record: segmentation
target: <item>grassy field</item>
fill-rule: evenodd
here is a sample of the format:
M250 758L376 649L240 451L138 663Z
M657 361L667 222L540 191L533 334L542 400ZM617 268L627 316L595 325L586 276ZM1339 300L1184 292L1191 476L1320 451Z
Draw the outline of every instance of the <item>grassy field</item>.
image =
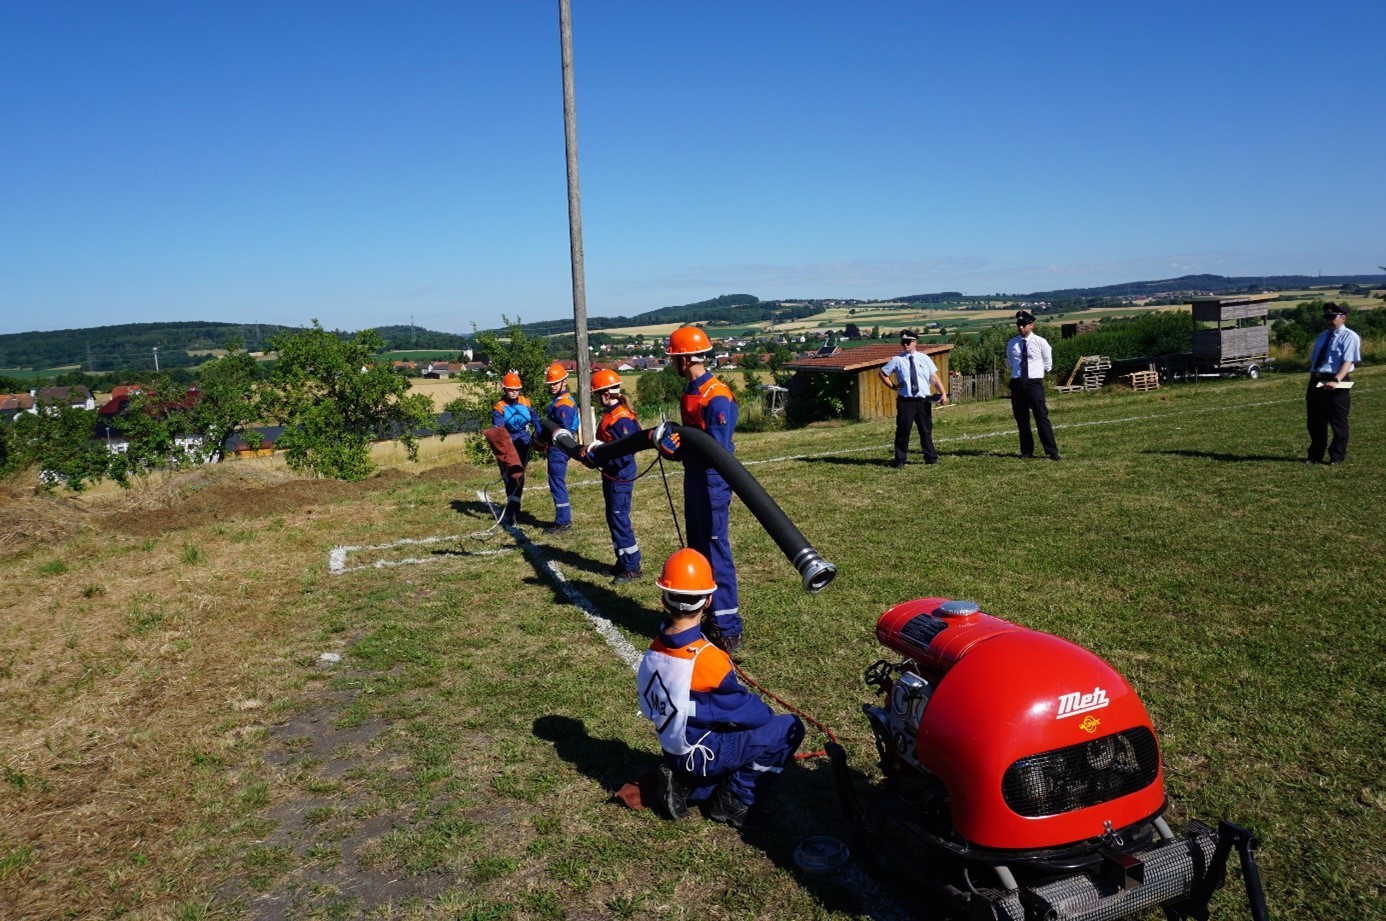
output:
M776 323L709 327L710 333L718 337L770 335L795 335L829 329L841 330L849 323L856 323L866 334L876 325L885 333L911 326L922 327L929 322L936 322L947 328L950 334L975 332L994 325L1010 325L1018 305L1009 299L994 299L988 308L979 307L974 302L925 306L885 303L832 307L811 317ZM1154 311L1189 311L1187 304L1150 306L1139 304L1122 307L1074 310L1042 317L1043 324L1090 320L1126 318ZM1335 289L1310 289L1296 292L1282 292L1281 296L1292 300L1269 302L1272 309L1292 305L1300 300L1335 299L1357 310L1382 306L1382 300L1365 296L1338 297ZM651 340L666 337L678 323L601 330L608 334L634 337L638 333ZM925 337L931 340L947 337Z
M794 872L792 850L806 834L847 836L824 761L800 762L783 776L770 826L745 836L698 819L672 824L610 803L611 791L655 761L656 739L636 713L632 671L594 629L593 611L638 649L657 626L653 578L613 588L604 573L612 558L595 477L573 469L574 530L554 541L538 533L553 509L541 488L527 491L522 536L476 537L492 521L476 490L497 491L493 470L456 465L344 485L227 463L101 505L60 502L6 489L0 506L0 918L829 919L908 917L905 907L860 874L816 879ZM1256 829L1272 918L1386 918L1386 636L1382 509L1386 499L1386 370L1358 372L1350 463L1338 468L1304 466L1302 377L1052 397L1062 464L1020 460L1006 402L942 408L935 419L942 464L889 470L889 422L740 436L737 454L841 575L822 595L805 596L793 570L742 507L732 512L752 675L838 731L863 798L877 780L860 673L882 654L872 626L886 606L930 594L974 599L991 613L1077 641L1108 659L1139 690L1161 734L1173 820L1232 818ZM677 545L658 466L636 485L634 523L650 571ZM1217 897L1214 918L1244 917L1234 890Z

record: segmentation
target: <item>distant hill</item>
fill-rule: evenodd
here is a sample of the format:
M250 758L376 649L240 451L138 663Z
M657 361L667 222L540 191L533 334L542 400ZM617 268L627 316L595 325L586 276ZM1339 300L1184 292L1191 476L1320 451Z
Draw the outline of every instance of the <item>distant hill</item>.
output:
M1184 294L1194 292L1206 292L1212 294L1227 294L1349 285L1386 285L1386 275L1313 276L1295 275L1249 277L1226 277L1218 275L1203 274L1153 281L1144 281L1090 288L1063 289L1026 294L1025 299L1051 301L1082 297L1149 297L1165 294Z
M1177 295L1193 293L1227 294L1349 285L1380 286L1386 284L1386 275L1305 276L1297 275L1230 277L1208 274L1201 274L1161 280L1132 282L1098 287L1061 289L1028 293L1000 294L1001 298L1053 301L1087 298L1151 297L1161 295ZM886 299L910 303L934 303L960 300L965 296L958 292L943 292L930 294L914 294Z
M685 305L664 307L631 316L599 317L589 316L586 322L590 331L636 326L699 322L711 325L738 325L775 319L782 320L801 318L823 312L822 306L799 304L787 305L777 301L762 302L757 297L747 294L727 294L708 300ZM521 328L527 333L541 336L571 334L573 330L572 319L564 319L521 324Z
M154 349L158 347L160 369L169 369L197 364L201 360L188 356L187 351L221 349L232 339L239 340L246 349L257 350L279 331L294 328L272 324L236 324L212 322L172 322L127 324L87 328L0 335L0 368L49 368L78 365L85 371L106 372L119 370L153 368Z
M299 328L274 324L237 324L213 322L168 322L132 324L0 335L0 368L56 368L76 365L88 373L154 368L154 348L158 349L159 369L167 370L199 364L203 359L187 353L222 348L234 340L250 351L263 350L276 333ZM467 345L467 337L408 326L386 326L375 330L386 340L387 348L416 348L458 351Z

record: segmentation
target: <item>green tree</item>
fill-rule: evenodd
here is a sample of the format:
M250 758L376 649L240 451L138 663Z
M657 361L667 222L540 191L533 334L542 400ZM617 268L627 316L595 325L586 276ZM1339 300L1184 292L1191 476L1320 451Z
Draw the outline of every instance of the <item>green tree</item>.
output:
M60 484L79 492L111 474L111 455L106 446L92 438L97 415L94 410L81 409L62 404L56 404L37 414L21 413L13 421L8 437L7 462L12 470L36 464L40 471L39 484L46 489Z
M374 358L385 344L379 335L367 329L345 339L323 329L315 318L310 329L280 333L269 343L279 357L261 397L266 414L285 426L276 446L284 451L291 468L334 478L353 480L366 478L374 469L369 458L369 444L374 440L397 437L404 445L410 459L416 461L418 445L414 430L433 421L432 403L426 395L408 393L408 381L394 373L389 363Z
M469 378L479 384L472 394L460 397L448 403L444 408L453 418L439 428L442 435L460 430L468 422L474 422L481 428L490 428L492 405L500 398L499 383L502 376L513 369L520 375L523 385L522 392L540 414L549 401L544 372L551 360L545 339L527 333L522 327L520 317L513 320L503 316L506 327L503 337L492 331L479 332L474 339L474 348L488 357L488 371L470 373ZM577 391L571 380L570 387Z
M665 417L676 420L680 418L679 406L687 382L677 371L675 364L671 361L657 373L644 373L639 379L636 397L636 407L639 414L646 417L651 417L662 413Z
M770 357L768 363L769 368L778 375L785 363L793 360L794 354L787 345L776 343L770 348Z
M112 457L112 474L124 485L128 485L130 475L142 476L156 470L174 471L203 461L204 456L200 449L180 447L179 437L187 434L188 403L186 390L162 375L152 379L132 398L116 424L127 440L126 451Z
M199 398L188 410L186 422L190 434L200 436L206 458L218 461L224 456L228 442L248 425L260 418L255 385L261 376L260 364L240 347L240 342L227 343L225 355L203 365L199 370Z

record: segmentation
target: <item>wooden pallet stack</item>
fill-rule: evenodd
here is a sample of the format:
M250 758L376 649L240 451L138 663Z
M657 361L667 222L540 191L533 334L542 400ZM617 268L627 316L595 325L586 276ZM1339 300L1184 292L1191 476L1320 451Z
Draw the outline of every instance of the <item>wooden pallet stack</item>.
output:
M1057 389L1061 392L1092 391L1100 389L1106 383L1106 379L1111 367L1111 360L1108 356L1095 355L1091 356L1080 356L1066 382L1058 385Z
M1133 372L1125 376L1130 380L1133 391L1145 392L1159 388L1160 382L1158 371L1150 370Z

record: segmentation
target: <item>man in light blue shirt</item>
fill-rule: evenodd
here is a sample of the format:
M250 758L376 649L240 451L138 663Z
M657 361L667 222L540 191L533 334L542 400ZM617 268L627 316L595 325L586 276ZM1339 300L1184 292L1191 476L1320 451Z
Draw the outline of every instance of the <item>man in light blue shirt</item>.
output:
M897 392L897 413L893 468L902 468L906 465L911 426L918 428L926 464L938 464L938 456L932 438L932 421L931 410L933 402L948 403L948 397L936 366L929 357L917 350L918 335L912 330L906 329L901 334L902 354L892 357L882 368L880 372L884 384ZM938 396L932 396L930 391L936 389ZM893 371L895 382L890 378Z
M1306 463L1323 464L1326 447L1329 465L1339 465L1345 460L1349 436L1350 385L1350 373L1361 359L1360 336L1344 325L1350 309L1346 306L1330 302L1323 307L1324 331L1317 337L1311 351L1309 384L1306 396L1307 425L1310 438ZM1333 436L1330 444L1326 435L1331 427Z

